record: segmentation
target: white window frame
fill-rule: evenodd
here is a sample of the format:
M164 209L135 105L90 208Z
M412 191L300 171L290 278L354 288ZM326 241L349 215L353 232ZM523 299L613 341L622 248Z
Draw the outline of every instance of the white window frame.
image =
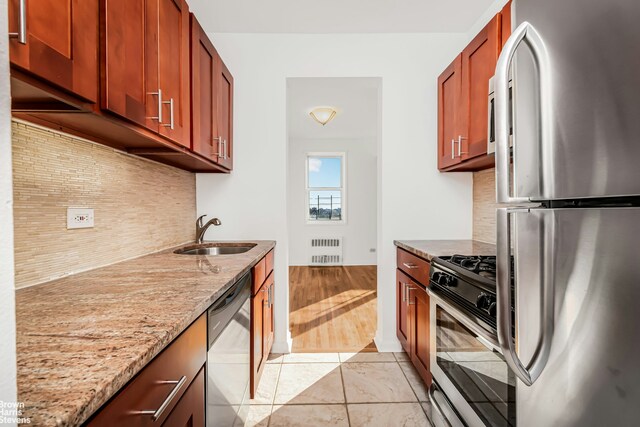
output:
M347 195L346 176L347 152L307 152L305 156L305 220L307 224L314 225L343 225L347 223ZM341 188L331 187L309 187L309 157L336 158L341 158ZM338 190L341 192L341 220L313 220L309 218L310 207L310 191L336 191Z

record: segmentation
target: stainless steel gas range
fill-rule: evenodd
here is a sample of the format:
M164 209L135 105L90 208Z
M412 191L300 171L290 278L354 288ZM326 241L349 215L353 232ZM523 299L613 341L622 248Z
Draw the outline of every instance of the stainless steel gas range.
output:
M494 256L467 256L455 255L450 257L439 257L432 260L430 275L431 350L430 359L434 383L430 391L433 406L437 414L434 418L436 425L501 426L516 426L516 381L501 352L496 330L496 260Z

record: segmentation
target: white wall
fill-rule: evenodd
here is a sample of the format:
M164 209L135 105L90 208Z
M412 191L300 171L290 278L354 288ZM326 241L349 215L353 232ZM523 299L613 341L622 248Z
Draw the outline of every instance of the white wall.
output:
M0 34L4 34L0 39L0 332L0 401L9 402L16 402L16 359L15 336L15 302L14 279L13 223L11 142L10 105L9 69L7 27L7 0L0 0Z
M378 152L378 327L376 343L381 351L394 351L400 348L395 333L395 254L394 239L467 239L471 237L472 221L472 186L471 173L442 174L437 171L436 145L437 133L437 77L464 46L466 34L369 34L357 35L209 34L234 76L236 85L234 114L235 164L232 175L198 174L197 179L197 214L219 215L224 225L210 230L206 239L273 239L277 241L276 265L277 277L274 351L286 351L290 343L288 320L288 246L287 181L286 78L291 77L382 77L380 139Z
M288 201L289 265L310 265L309 240L316 237L343 237L343 265L375 265L377 261L376 252L370 252L377 246L377 140L373 138L320 140L316 139L290 139L288 155L289 160ZM346 224L333 224L323 223L309 224L306 220L306 210L305 167L306 157L308 152L346 152Z

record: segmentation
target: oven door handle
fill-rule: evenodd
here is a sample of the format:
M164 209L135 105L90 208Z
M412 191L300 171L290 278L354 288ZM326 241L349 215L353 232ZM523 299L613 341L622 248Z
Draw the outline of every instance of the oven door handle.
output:
M465 326L478 336L488 341L498 352L502 353L497 335L489 332L477 325L477 323L459 309L454 306L443 299L429 288L428 290L429 296L435 300L437 305L439 305L452 315Z
M435 394L437 387L435 382L432 382L428 390L429 399L433 407L440 416L444 421L447 427L452 427L451 423L446 416L440 405L435 398Z

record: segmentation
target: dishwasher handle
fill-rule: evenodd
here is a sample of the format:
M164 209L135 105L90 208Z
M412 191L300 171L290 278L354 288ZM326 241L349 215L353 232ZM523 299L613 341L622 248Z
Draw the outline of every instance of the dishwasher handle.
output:
M245 301L249 299L251 294L252 280L251 272L248 272L236 282L220 297L211 305L207 312L208 343L210 347L234 316L242 307Z

